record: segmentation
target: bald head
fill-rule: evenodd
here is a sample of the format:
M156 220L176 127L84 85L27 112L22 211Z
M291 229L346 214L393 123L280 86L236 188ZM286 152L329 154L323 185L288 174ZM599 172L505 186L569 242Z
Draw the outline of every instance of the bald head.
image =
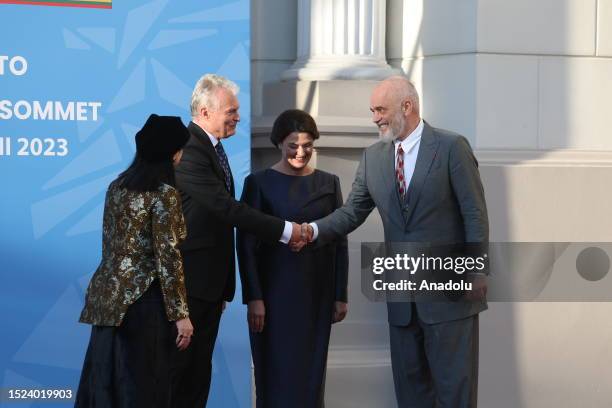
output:
M373 90L370 102L370 109L373 115L373 121L378 127L380 136L384 140L393 140L398 139L402 140L415 129L420 121L420 109L419 96L413 84L405 76L392 76L380 82Z
M389 77L382 81L377 87L383 92L387 94L389 98L393 98L393 102L399 103L402 107L407 100L412 104L412 110L418 114L420 111L420 104L418 92L412 82L404 76L397 75Z

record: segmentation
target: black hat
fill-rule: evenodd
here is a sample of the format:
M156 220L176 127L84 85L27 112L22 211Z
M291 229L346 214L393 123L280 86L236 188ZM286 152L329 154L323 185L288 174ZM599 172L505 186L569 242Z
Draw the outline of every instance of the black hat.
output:
M142 128L135 136L137 153L144 159L151 162L162 161L169 159L186 144L190 136L189 132L179 117L171 116L160 116L156 114L151 114Z

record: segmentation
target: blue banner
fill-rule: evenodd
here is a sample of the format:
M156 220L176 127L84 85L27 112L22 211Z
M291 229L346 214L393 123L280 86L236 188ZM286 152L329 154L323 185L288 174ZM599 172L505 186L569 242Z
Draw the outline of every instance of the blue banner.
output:
M77 322L88 282L100 259L103 200L107 184L130 163L134 154L134 135L151 113L181 116L187 125L189 118L189 105L193 85L202 74L213 71L240 84L241 122L237 133L225 145L238 187L250 170L249 119L249 0L190 2L149 1L114 1L97 1L102 8L86 6L87 1L22 4L0 4L0 172L2 192L0 202L1 259L0 310L2 333L0 340L0 383L4 392L13 389L51 389L76 391L90 327ZM237 301L224 312L214 358L209 407L250 407L250 357L244 309ZM33 399L18 406L49 406L49 400ZM0 406L13 406L11 399L3 398ZM71 406L70 401L51 406Z

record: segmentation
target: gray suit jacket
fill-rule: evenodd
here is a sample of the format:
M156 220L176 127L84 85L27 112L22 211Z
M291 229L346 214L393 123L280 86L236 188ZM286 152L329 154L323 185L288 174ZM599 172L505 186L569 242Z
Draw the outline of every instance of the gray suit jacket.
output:
M352 186L352 190L343 206L324 218L316 221L319 232L318 239L324 242L348 234L363 223L374 207L378 208L383 223L385 240L391 242L418 242L437 243L488 242L488 220L483 188L478 170L478 164L468 142L463 136L444 130L433 128L425 123L413 176L408 187L407 201L401 201L396 187L394 170L395 162L393 143L378 142L365 150ZM464 318L475 314L487 308L486 302L444 302L416 303L419 318L428 324ZM388 318L390 324L400 326L409 325L411 318L411 303L396 303L388 302Z

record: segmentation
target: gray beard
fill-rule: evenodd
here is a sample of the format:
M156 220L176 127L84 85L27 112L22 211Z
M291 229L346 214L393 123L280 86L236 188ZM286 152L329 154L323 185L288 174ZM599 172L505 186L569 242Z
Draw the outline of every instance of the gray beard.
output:
M399 113L395 117L395 123L398 125L398 129L393 129L393 126L389 126L387 130L384 134L379 132L380 139L385 143L390 143L395 141L404 128L406 122Z
M396 138L396 136L392 130L392 129L389 128L386 133L380 133L379 131L379 139L385 143L389 143L393 142Z

